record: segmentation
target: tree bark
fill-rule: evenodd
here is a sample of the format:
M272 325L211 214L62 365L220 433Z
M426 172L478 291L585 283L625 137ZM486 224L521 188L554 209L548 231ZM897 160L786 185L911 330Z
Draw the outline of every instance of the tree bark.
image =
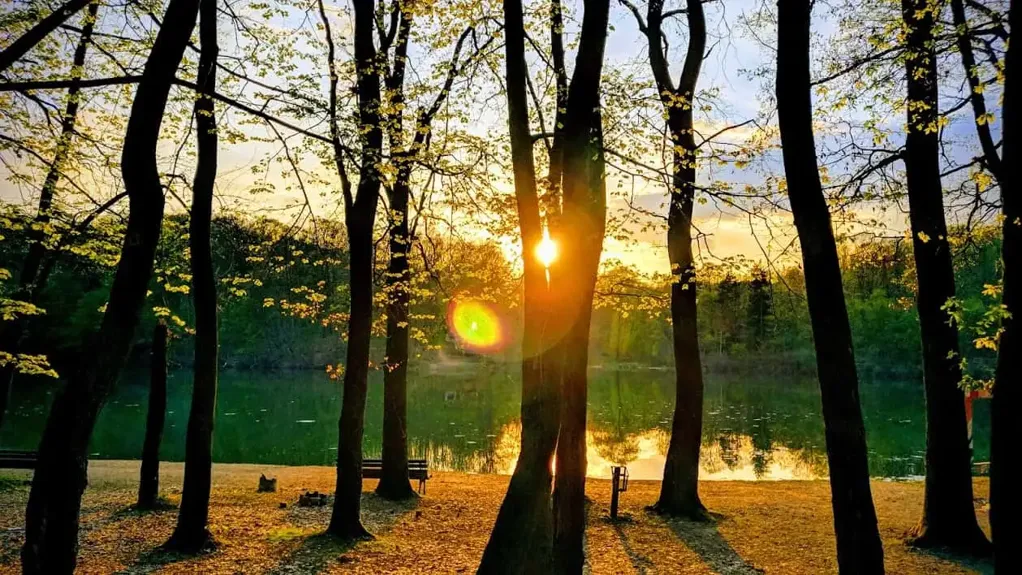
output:
M1022 381L1022 321L1022 298L1022 198L1018 169L1006 169L1001 185L1003 214L1003 234L1002 255L1004 286L1002 303L1011 317L1003 320L991 409L991 509L990 516L995 554L995 574L1002 575L1017 573L1022 567L1019 552L1014 546L1011 524L1022 514L1022 497L1012 472L1022 431L1019 386ZM1002 112L1003 162L1005 166L1019 166L1022 161L1022 118L1019 114L1019 44L1011 43L1005 59L1005 81ZM1012 30L1022 29L1022 4L1017 0L1011 0L1009 12L1009 23Z
M524 277L522 362L521 447L519 458L478 569L481 574L518 574L547 573L552 570L552 525L551 490L553 477L551 467L558 436L559 398L558 348L546 332L551 295L546 272L533 255L543 237L531 136L528 116L524 18L521 0L507 0L503 3L505 34L506 78L509 128L516 201L522 240Z
M382 471L381 479L376 491L382 497L393 500L407 499L415 495L408 477L407 416L407 377L409 338L408 330L409 318L408 313L410 272L408 262L408 249L410 245L408 204L410 191L409 181L411 168L411 164L402 164L398 169L398 176L389 194L392 225L389 244L390 252L387 279L388 294L386 352L387 359L384 375L384 401Z
M72 83L68 90L67 101L61 123L61 131L54 156L41 189L34 223L42 227L50 222L54 196L65 163L70 152L74 137L79 105L81 73L91 39L98 10L98 3L92 3L83 22L81 35L72 60ZM47 252L45 233L41 230L30 230L30 240L28 252L22 266L15 298L35 303L46 282L46 276L40 273L42 261ZM17 318L3 326L1 338L2 349L12 354L18 354L26 329L25 318ZM0 368L0 429L5 418L16 370L14 364Z
M346 197L346 220L350 250L350 284L351 306L348 330L348 342L339 430L336 493L328 533L345 539L362 538L370 535L360 521L362 448L371 334L374 248L373 233L380 183L377 165L382 157L382 138L379 64L374 43L374 0L354 0L354 55L356 63L360 129L362 133L361 168L355 198Z
M554 528L554 552L556 572L566 574L582 573L584 563L587 385L588 344L593 297L606 226L606 193L602 123L600 111L600 84L609 17L609 0L586 0L575 66L569 87L564 129L563 167L562 260L568 264L560 267L557 289L562 295L558 312L572 318L563 344L564 362L561 392L561 419L556 454L556 472L553 498Z
M69 18L95 0L70 0L56 9L6 48L0 52L0 73L2 73Z
M119 374L129 351L151 276L163 213L163 192L156 160L157 142L170 87L195 23L198 7L198 0L171 0L147 61L133 102L126 132L121 163L125 186L130 198L130 211L119 263L111 289L108 305L98 333L88 339L81 364L71 375L68 383L55 397L39 449L39 457L26 512L26 541L22 551L23 571L27 574L72 574L76 563L78 526L81 498L87 482L88 445L97 417Z
M882 547L870 490L866 439L860 404L853 348L833 230L819 175L812 123L812 102L810 88L810 0L778 0L777 106L784 165L790 202L802 250L808 303L814 338L823 409L839 567L842 573L870 574L884 572Z
M408 313L410 272L408 258L410 244L409 221L409 203L415 146L405 149L403 120L404 100L404 81L408 43L412 20L411 11L401 10L393 68L387 79L387 87L391 97L391 106L396 109L387 122L390 148L397 171L395 182L388 191L390 232L388 272L385 279L387 300L386 357L384 376L384 397L382 467L381 478L376 491L382 497L393 500L407 499L416 496L408 477L407 414L407 376L409 341L409 317ZM419 142L418 132L414 142Z
M136 509L153 509L157 507L159 491L159 469L160 465L159 452L164 430L167 400L167 359L168 329L165 323L161 322L154 329L153 334L150 371L150 386L145 433L141 462L139 490Z
M190 553L201 551L215 545L208 529L208 513L211 488L212 451L218 376L218 337L217 298L211 248L211 216L217 166L218 139L214 105L212 95L216 88L216 64L219 51L217 39L217 0L200 0L200 56L197 80L199 91L194 105L198 159L193 186L193 198L189 231L193 302L195 310L193 389L186 439L185 470L181 505L175 530L167 543L168 548Z
M907 134L905 156L907 186L918 290L917 301L922 343L927 422L926 477L923 516L909 542L920 547L945 547L974 552L984 552L990 545L977 523L973 501L971 466L963 394L958 385L962 376L958 361L958 334L942 307L955 295L954 273L946 227L939 159L939 122L937 70L933 31L935 16L927 0L902 0L903 19L907 29Z
M672 81L662 42L662 0L652 0L648 5L646 25L637 19L647 38L650 63L667 117L673 152L673 170L668 219L667 244L673 279L671 290L671 309L674 357L676 366L676 401L660 496L653 509L662 513L704 521L708 516L698 494L699 457L701 442L703 383L697 331L696 278L692 246L691 225L697 165L692 106L706 44L706 24L701 0L687 0L686 11L689 33L689 43L677 88Z

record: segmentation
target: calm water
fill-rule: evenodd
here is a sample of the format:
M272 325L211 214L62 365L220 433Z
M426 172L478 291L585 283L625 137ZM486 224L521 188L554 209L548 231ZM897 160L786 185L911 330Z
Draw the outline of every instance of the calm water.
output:
M774 376L770 378L708 374L706 387L701 476L706 479L808 479L827 475L822 417L816 383L811 379ZM409 388L409 441L412 456L428 458L435 469L490 473L511 473L518 454L520 384L516 366L469 364L442 365L411 374ZM341 386L320 372L268 373L222 372L214 444L214 461L298 465L332 465L335 459ZM660 479L673 407L673 372L652 370L590 370L588 475L608 478L611 465L628 465L632 479ZM922 475L925 440L923 393L919 383L882 381L863 383L861 391L869 442L871 474L882 477ZM127 373L99 419L92 445L93 458L134 459L140 457L147 398L147 374ZM36 383L15 387L11 414L0 435L0 447L35 450L54 387ZM190 388L190 373L183 371L170 374L167 424L161 454L163 460L182 461ZM381 447L382 375L376 372L370 382L364 447L367 456L378 456ZM988 460L989 415L987 402L978 403L975 416L976 460Z

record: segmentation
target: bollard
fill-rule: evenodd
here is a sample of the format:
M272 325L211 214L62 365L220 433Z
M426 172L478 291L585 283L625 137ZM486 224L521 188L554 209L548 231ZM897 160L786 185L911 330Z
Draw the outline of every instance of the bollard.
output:
M614 466L612 469L612 489L610 515L611 519L617 519L618 513L619 493L627 491L628 483L628 475L627 468L623 466Z

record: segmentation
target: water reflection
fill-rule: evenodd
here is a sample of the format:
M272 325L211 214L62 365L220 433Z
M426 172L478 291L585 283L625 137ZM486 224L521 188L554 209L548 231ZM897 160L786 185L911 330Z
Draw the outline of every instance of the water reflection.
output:
M818 388L813 380L788 377L739 377L712 375L707 376L700 476L705 479L807 479L827 476L827 468ZM520 386L515 366L452 362L412 374L409 387L409 444L411 456L428 458L434 469L507 474L512 471L518 456ZM319 372L276 374L226 372L221 376L214 455L215 461L300 465L332 465L336 454L336 423L340 401L340 387ZM673 372L649 370L618 371L595 369L590 371L587 471L592 477L609 477L612 465L628 465L632 479L660 479L668 445L673 403ZM922 475L925 428L922 387L906 382L872 382L863 384L861 396L868 435L870 469L873 476L900 477ZM145 373L128 373L100 417L91 448L95 458L133 459L140 455L147 393ZM16 386L9 423L0 432L0 447L19 449L35 449L54 387L34 383ZM167 424L162 453L164 459L182 461L191 376L184 372L171 374ZM382 376L374 373L368 400L364 450L367 456L378 456L381 448ZM978 404L975 421L977 460L985 459L989 451L988 405Z

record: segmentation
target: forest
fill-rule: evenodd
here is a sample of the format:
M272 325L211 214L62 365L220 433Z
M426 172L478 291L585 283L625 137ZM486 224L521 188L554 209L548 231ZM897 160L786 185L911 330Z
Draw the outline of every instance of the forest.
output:
M1022 567L1005 534L1021 500L1008 475L1019 429L1019 302L1022 225L1014 161L1019 150L1018 57L1009 40L1022 8L1012 0L11 0L0 7L0 572L35 574L135 572L821 573L1017 573Z
M350 304L345 289L347 256L342 225L322 239L291 234L279 220L224 216L211 221L211 242L215 274L226 287L218 295L222 367L248 370L321 369L343 357L345 343L337 338L343 326L324 319L332 313L345 313ZM698 276L700 351L713 370L791 369L813 372L813 350L801 271L795 266L766 269L746 257L704 263ZM915 289L911 246L897 239L871 238L865 241L847 240L840 252L845 291L860 369L883 374L917 374L921 368L916 309L911 303ZM417 297L410 307L416 319L412 348L428 362L442 351L504 363L516 360L521 349L509 344L499 355L475 353L447 335L446 308L452 297L514 302L521 298L521 279L510 263L494 266L495 246L455 237L437 239L412 255ZM589 337L590 355L608 364L671 365L671 329L666 320L671 278L610 261L601 272ZM85 337L99 319L113 278L111 266L99 258L68 251L37 305L49 313L32 317L21 350L46 356L58 373L73 362ZM172 215L165 223L155 265L160 274L149 284L151 312L142 316L130 363L146 366L153 327L162 320L183 343L170 346L172 365L190 366L193 358L185 340L193 333L195 313L188 293L179 288L187 283L188 263L180 256L187 241L187 220ZM955 270L964 325L978 325L993 300L983 290L998 282L999 235L994 228L963 231ZM11 210L7 216L13 228L2 243L1 267L15 270L28 252L32 215ZM960 343L976 380L989 380L997 354L974 345L969 331L962 330ZM382 353L386 338L385 307L376 302L372 344ZM512 337L520 337L521 326L512 308L505 311ZM373 285L380 290L386 262L380 257ZM99 243L114 240L115 234L88 249L117 250Z

